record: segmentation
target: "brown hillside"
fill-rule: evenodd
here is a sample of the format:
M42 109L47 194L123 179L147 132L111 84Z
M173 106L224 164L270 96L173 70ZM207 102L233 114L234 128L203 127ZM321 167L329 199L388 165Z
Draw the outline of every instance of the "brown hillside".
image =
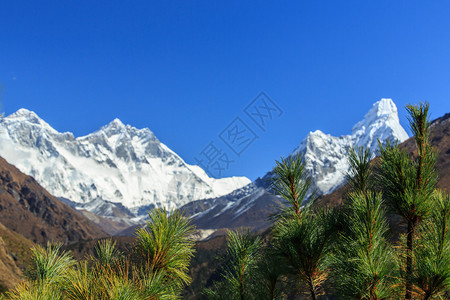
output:
M35 244L30 240L26 238L20 234L13 231L9 229L0 223L0 236L3 240L5 246L8 252L13 258L19 268L24 269L30 265L31 261L31 254L30 250Z
M106 235L97 225L59 200L48 192L31 177L24 174L5 160L0 157L0 222L8 228L37 243L44 243L48 241L57 241L68 243L101 237Z
M9 252L1 236L0 238L0 292L5 289L9 289L15 286L20 280L22 276L22 272L21 271L16 264L14 260L8 252Z
M23 272L29 265L31 261L31 255L30 248L35 244L18 233L17 233L10 230L0 223L0 293L3 288L10 288L12 287L23 279Z

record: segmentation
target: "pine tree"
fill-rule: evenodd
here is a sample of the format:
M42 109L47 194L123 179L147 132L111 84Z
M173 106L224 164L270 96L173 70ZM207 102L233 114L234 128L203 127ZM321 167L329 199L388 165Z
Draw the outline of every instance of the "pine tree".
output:
M27 275L29 280L21 283L14 290L7 292L7 299L56 299L54 300L64 299L61 286L68 280L69 272L76 262L69 253L61 249L62 244L55 244L47 243L46 247L40 246L36 246L31 249L33 254L32 259L32 266Z
M273 190L287 201L287 205L282 208L281 212L273 217L276 218L274 219L296 215L298 219L301 219L301 212L303 203L307 201L308 192L313 194L310 197L310 203L314 202L314 191L311 191L312 181L311 176L307 176L305 168L306 166L303 156L299 154L298 155L285 158L281 157L281 161L276 161L276 165L272 172L273 176L271 180Z
M276 222L274 229L274 246L279 255L283 257L288 264L289 272L305 286L306 286L312 299L316 299L320 292L321 286L327 277L327 271L325 263L325 258L328 251L329 229L327 228L330 211L320 210L321 209L314 210L310 202L303 206L310 189L312 181L311 177L306 175L305 168L305 161L301 155L291 156L276 162L277 165L273 171L274 176L272 180L273 189L287 201L287 205L280 214L275 216Z
M430 219L422 225L418 232L419 237L417 242L417 246L415 254L415 258L417 269L415 276L414 275L417 293L424 299L431 299L435 297L444 297L444 293L450 291L450 197L441 192L437 192L434 198L434 207Z
M438 176L435 166L437 157L430 144L430 123L428 119L429 104L421 104L418 106L408 105L407 110L409 114L409 123L414 136L417 152L417 156L413 157L406 152L402 150L397 145L393 146L389 142L384 148L380 142L381 158L380 170L378 178L388 205L394 212L402 217L407 224L406 243L405 286L405 299L411 299L412 294L412 281L414 268L413 261L417 228L421 221L427 218L430 214L432 206L432 196L434 192Z
M360 299L384 299L392 296L393 289L392 274L395 267L395 258L392 247L387 242L388 225L383 206L381 194L373 192L373 168L371 162L371 153L369 149L360 148L356 150L352 148L349 152L349 160L350 170L347 177L352 191L347 195L343 214L345 218L343 229L335 246L332 264L336 284L340 295Z
M350 187L353 192L358 192L366 195L371 192L374 187L374 175L373 164L371 163L372 155L369 148L358 147L360 148L350 148L348 151L348 162L350 167L348 172L345 176Z
M213 287L205 290L204 293L209 299L237 299L241 300L252 299L262 299L260 295L259 286L261 279L258 268L261 262L262 254L262 238L253 234L247 230L238 230L236 231L228 231L227 242L227 252L225 258L227 262L224 269L221 274L221 280L215 283Z
M280 257L272 245L268 244L263 250L263 253L260 265L258 271L260 274L260 278L258 286L259 295L259 299L264 300L286 299L289 290L288 283L285 279L284 273L285 275L288 270L286 267L286 260Z
M123 254L117 250L116 246L116 242L111 239L105 239L99 241L97 245L94 249L95 256L91 259L95 261L101 266L112 266L120 262Z
M150 219L144 228L137 230L137 235L136 250L140 260L136 263L143 265L143 271L147 277L152 277L154 274L163 273L168 280L167 285L171 285L175 291L180 291L185 285L190 283L191 279L188 273L188 268L193 255L195 242L193 238L194 228L189 219L183 216L178 210L170 213L163 209L154 209L149 215Z

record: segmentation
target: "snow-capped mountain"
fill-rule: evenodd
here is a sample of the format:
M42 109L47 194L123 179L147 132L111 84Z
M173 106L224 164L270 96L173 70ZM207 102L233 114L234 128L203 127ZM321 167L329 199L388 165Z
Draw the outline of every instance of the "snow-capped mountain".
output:
M408 139L408 135L399 122L397 107L391 99L383 98L375 103L362 120L353 126L351 135L347 135L336 137L326 134L319 130L312 132L301 142L299 146L292 154L300 153L304 155L306 162L306 168L313 179L314 183L314 188L321 194L329 194L344 183L345 175L349 170L349 165L347 159L347 152L350 147L369 147L374 155L379 151L378 140L384 143L388 140L391 142L402 142Z
M210 178L200 167L187 164L179 156L158 140L149 129L139 129L124 124L117 118L97 131L86 136L75 138L71 132L61 133L57 131L31 111L24 109L20 110L0 120L0 155L25 173L32 176L53 195L69 200L75 206L108 217L117 216L117 211L123 210L128 217L146 215L146 209L153 207L165 207L169 209L177 208L191 201L225 195L250 183L247 177L234 177L218 179Z
M392 142L404 142L409 136L399 122L397 107L391 99L382 99L376 102L360 122L353 126L351 134L337 137L326 134L319 130L310 133L291 154L295 155L301 153L305 157L307 173L312 176L313 184L311 189L319 194L328 194L345 184L345 175L349 170L349 165L347 159L347 152L350 147L370 147L374 157L379 150L378 140L384 143L388 140ZM251 226L258 228L264 228L267 224L265 219L268 213L273 213L281 199L277 196L271 194L269 180L272 175L269 171L266 175L247 186L233 192L228 195L206 201L197 201L189 203L183 207L193 218L198 227L202 229L228 227Z

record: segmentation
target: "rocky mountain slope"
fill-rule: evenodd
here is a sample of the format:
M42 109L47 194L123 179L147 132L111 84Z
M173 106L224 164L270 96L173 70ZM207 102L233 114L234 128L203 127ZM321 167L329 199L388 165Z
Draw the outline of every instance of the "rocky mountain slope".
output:
M41 186L31 177L24 174L10 164L4 159L0 157L0 222L9 229L20 234L34 242L43 243L50 241L69 243L85 239L98 238L106 234L94 223L53 196Z
M89 211L104 217L124 219L137 222L152 207L165 207L169 209L177 208L192 201L205 198L218 197L229 193L250 183L250 179L243 177L235 177L218 179L210 178L200 167L186 164L179 156L158 140L149 129L137 129L116 119L101 128L97 131L86 136L75 138L71 132L60 133L32 112L25 109L21 109L0 121L0 154L25 173L33 177L52 194L63 199L73 207Z
M354 125L351 134L338 137L331 136L318 130L310 133L291 154L295 155L299 153L305 156L307 173L313 177L313 189L320 195L330 193L342 186L345 181L345 175L348 170L347 153L349 147L370 147L374 157L378 150L378 139L383 143L388 140L392 142L402 142L409 137L399 122L397 107L391 99L382 99L375 103L361 121ZM275 212L282 199L272 194L270 190L270 181L271 173L269 172L263 177L258 179L249 185L230 194L222 197L189 203L182 208L187 214L191 216L198 227L206 229L228 227L250 226L260 229L267 228L268 224L265 219L271 213Z

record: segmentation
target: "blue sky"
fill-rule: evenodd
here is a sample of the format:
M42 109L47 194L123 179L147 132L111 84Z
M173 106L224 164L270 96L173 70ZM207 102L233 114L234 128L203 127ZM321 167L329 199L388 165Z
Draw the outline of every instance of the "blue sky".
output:
M222 175L244 175L254 179L272 168L276 159L291 152L309 132L318 129L334 135L347 134L377 100L383 97L393 98L399 109L402 125L407 126L404 106L408 103L430 101L432 117L439 117L450 110L450 3L435 1L309 1L83 1L3 1L0 12L0 75L2 110L7 115L22 107L33 110L59 131L72 131L77 136L88 134L117 117L124 122L140 128L149 127L160 140L176 152L189 163L194 163L199 152L212 141L234 160ZM238 157L222 144L218 135L237 117L253 129L258 138ZM284 113L268 122L265 133L246 117L244 109L261 91L265 91Z

